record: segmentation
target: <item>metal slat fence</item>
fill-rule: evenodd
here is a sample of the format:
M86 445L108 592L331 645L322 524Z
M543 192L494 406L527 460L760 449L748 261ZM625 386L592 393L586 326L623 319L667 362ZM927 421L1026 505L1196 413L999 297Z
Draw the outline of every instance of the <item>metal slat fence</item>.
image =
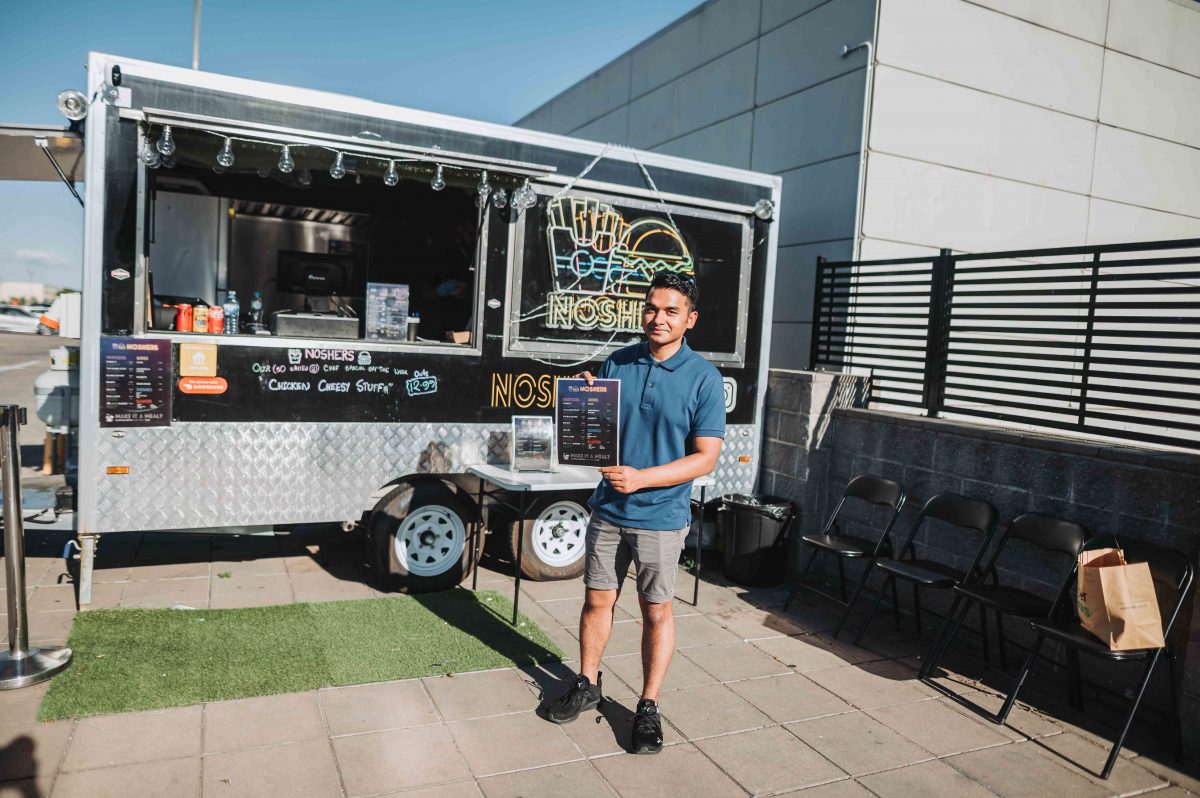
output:
M956 255L944 249L936 257L844 262L818 261L812 352L813 367L870 372L872 379L871 407L943 417L973 418L1157 444L1200 449L1200 238L1144 243Z

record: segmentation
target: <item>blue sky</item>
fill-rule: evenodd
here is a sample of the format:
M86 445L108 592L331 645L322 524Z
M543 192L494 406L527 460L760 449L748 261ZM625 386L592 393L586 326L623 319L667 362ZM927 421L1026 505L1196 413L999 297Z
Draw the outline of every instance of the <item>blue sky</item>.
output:
M612 0L602 3L541 0L392 0L257 2L253 0L203 0L200 64L202 70L359 96L383 102L509 124L698 5L700 0ZM0 96L0 122L65 124L54 107L56 93L65 88L83 89L86 55L89 50L190 67L193 5L185 0L117 0L107 3L66 0L52 4L8 0L0 17L0 70L5 84ZM82 210L61 184L0 182L0 280L36 280L58 285L79 286Z

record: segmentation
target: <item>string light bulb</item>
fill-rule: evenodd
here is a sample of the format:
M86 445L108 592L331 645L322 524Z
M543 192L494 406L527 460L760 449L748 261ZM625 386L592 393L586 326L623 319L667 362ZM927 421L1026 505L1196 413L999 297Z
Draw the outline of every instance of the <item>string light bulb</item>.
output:
M176 145L172 135L171 126L165 125L157 143L157 149L160 154L166 156L172 155L175 151Z
M759 219L765 221L771 221L774 216L775 207L773 201L769 199L764 198L757 201L753 210L754 215Z
M280 157L277 166L280 172L284 174L289 174L295 169L295 162L291 155L289 145L283 145Z
M309 187L312 183L312 177L310 171L307 169L302 169L297 175L296 182L302 187Z
M226 137L221 148L216 157L217 163L224 169L232 166L235 162L235 158L232 147L232 138Z
M399 181L399 177L397 171L395 161L389 161L388 169L383 178L384 184L389 187L393 187L397 185Z
M156 148L150 144L149 139L143 140L143 147L139 157L143 164L152 169L157 169L161 164L161 156Z
M329 170L330 175L333 179L338 180L342 179L346 175L346 170L344 164L344 157L341 152L337 152L335 159Z
M436 168L435 174L430 183L431 188L435 191L440 191L444 189L446 185L443 172L443 167L439 164Z
M479 181L476 188L481 204L486 202L488 194L491 192L491 188L488 178L488 174L486 170L481 171L481 172Z
M161 161L161 165L165 168L174 169L176 165L176 157L172 154L162 156Z
M534 206L537 201L536 193L530 184L527 177L519 188L514 191L511 202L513 209L519 213Z
M499 210L505 208L508 202L507 192L502 188L497 188L492 194L491 200L494 207Z

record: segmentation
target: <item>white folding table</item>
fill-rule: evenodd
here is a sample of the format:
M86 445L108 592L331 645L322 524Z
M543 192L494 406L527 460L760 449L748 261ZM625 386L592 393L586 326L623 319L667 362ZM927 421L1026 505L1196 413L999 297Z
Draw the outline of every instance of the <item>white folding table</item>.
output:
M518 523L524 520L529 494L535 492L592 490L602 478L596 468L561 465L553 472L516 471L504 466L486 464L467 467L467 471L481 480L477 495L477 524L472 583L472 591L477 588L478 566L482 551L482 526L484 496L490 496L493 501L517 512ZM518 610L524 535L518 534L514 565L515 577L512 624L516 626ZM693 594L693 605L698 604L698 596L702 533L696 535L695 558L695 580ZM701 528L703 524L703 508L707 488L716 482L710 474L695 480L692 484L701 489ZM508 492L515 493L519 496L515 505L500 494ZM494 486L492 490L487 490L488 483Z

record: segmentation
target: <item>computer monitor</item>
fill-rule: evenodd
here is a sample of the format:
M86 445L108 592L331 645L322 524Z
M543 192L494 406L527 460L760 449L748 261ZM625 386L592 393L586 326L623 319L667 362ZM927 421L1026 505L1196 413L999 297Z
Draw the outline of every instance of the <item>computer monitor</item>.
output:
M280 292L303 294L312 296L349 295L356 264L352 256L294 251L280 251L278 255L277 288Z

